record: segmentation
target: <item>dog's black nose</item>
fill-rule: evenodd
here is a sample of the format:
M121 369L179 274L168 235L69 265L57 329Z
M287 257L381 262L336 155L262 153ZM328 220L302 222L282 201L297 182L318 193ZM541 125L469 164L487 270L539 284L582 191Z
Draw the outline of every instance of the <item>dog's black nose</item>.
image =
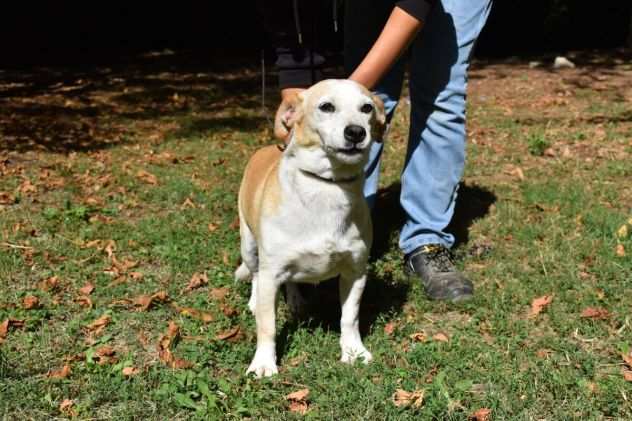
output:
M344 130L344 136L346 140L355 144L362 142L366 136L366 130L362 126L356 125L348 125Z

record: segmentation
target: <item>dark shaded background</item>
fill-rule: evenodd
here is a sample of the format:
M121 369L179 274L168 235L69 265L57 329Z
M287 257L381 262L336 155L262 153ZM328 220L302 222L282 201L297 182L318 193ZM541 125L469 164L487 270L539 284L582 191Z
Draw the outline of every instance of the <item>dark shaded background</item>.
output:
M72 64L124 61L130 56L145 51L166 49L192 51L200 61L228 61L235 56L250 57L257 63L265 40L254 1L235 1L173 2L145 4L138 2L103 2L78 4L74 3L25 1L2 11L0 22L1 65ZM496 0L487 26L480 39L477 52L479 56L502 57L512 55L532 55L570 50L620 47L629 42L632 10L632 0L605 0L595 1L573 0Z

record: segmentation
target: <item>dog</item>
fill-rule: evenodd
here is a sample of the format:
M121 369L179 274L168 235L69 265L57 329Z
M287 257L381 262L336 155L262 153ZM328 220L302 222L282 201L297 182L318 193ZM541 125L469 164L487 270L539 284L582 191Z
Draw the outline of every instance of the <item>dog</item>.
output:
M359 84L350 80L329 79L316 84L296 96L290 121L291 129L289 141L284 151L274 145L262 148L253 155L246 167L238 197L242 263L234 274L237 281L252 279L252 291L248 306L256 317L257 339L256 353L246 372L261 377L277 374L275 338L276 300L281 285L285 284L288 297L298 295L297 283L316 283L339 276L339 287L341 306L341 362L350 363L360 358L367 364L373 357L363 344L359 331L359 307L366 280L367 263L372 240L372 228L369 208L363 196L364 169L372 142L382 137L385 124L384 106L381 100Z

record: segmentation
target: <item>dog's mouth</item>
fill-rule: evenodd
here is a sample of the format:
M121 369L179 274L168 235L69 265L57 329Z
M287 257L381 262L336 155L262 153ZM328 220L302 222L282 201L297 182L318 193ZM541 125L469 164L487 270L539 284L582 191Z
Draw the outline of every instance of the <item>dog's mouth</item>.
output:
M336 152L346 155L352 156L353 155L360 154L365 150L360 148L356 146L352 146L351 148L335 148Z

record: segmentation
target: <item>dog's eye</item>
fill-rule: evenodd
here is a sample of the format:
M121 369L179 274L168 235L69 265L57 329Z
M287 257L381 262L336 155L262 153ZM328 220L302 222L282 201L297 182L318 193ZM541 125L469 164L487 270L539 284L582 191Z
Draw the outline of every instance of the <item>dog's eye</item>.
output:
M364 113L368 114L372 112L373 110L373 105L367 103L363 105L362 106L360 109L361 112Z
M320 111L327 113L331 113L335 112L335 106L330 102L325 102L321 104L318 107Z

